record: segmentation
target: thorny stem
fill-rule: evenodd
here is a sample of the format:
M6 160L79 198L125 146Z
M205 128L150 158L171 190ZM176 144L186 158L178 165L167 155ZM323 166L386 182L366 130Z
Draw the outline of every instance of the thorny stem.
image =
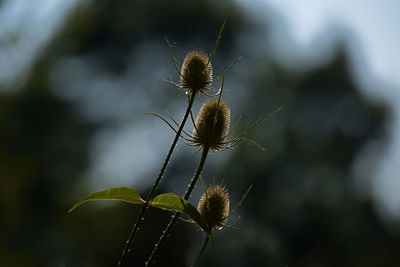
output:
M141 223L144 219L145 213L149 205L150 201L154 194L162 178L171 156L174 149L180 136L186 121L189 115L195 98L195 94L191 94L188 106L178 130L169 150L158 176L151 190L146 199L145 203L142 208L139 216L132 230L128 240L123 251L119 261L118 262L118 267L122 266L122 263L131 245L134 241L134 238L138 230Z
M181 214L181 212L176 212L173 216L165 229L162 234L159 240L154 247L148 259L145 264L146 267L151 265L152 261L158 250L163 244L165 240L169 235L176 223ZM200 161L196 171L186 192L183 198L183 199L188 200L191 194L200 175L206 159L209 149L209 147L204 147Z

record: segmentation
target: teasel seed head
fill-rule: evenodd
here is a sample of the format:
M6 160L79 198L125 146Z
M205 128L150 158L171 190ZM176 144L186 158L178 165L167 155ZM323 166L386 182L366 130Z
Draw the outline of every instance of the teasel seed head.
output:
M211 99L203 104L197 117L195 123L195 127L193 137L193 143L198 146L203 147L201 148L207 147L213 151L217 151L224 148L224 141L227 136L229 131L230 121L230 111L229 107L223 100L215 99Z
M197 94L201 92L205 94L208 89L209 91L212 81L212 66L210 61L209 63L209 58L206 53L201 50L193 50L187 54L182 65L181 74L181 81L179 86L184 89L185 89L188 94Z
M229 204L230 206L229 195L227 190L224 186L218 185L214 185L207 189L207 192L203 194L199 201L198 206L198 211L203 217L207 225L212 229L220 230L224 226L226 221L229 214Z

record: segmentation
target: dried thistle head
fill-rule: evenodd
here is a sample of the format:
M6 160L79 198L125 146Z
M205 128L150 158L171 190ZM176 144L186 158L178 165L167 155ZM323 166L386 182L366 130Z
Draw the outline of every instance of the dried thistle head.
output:
M225 139L229 133L230 119L230 111L229 107L223 100L217 99L211 99L204 103L201 108L195 122L195 127L193 137L193 144L199 146L203 148L207 147L213 151L217 151L223 149L225 144Z
M224 186L220 185L214 185L209 188L205 192L200 199L198 205L198 211L203 217L207 225L212 229L220 230L224 226L228 216L229 216L229 206L230 204L228 191Z
M210 89L211 84L213 80L212 77L212 66L208 56L201 50L193 50L187 54L182 65L181 72L181 81L178 87L185 89L188 94L206 93L206 91Z

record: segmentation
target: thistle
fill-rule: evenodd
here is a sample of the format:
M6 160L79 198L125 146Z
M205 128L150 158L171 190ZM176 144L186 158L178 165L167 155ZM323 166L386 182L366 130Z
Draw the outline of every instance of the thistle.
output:
M221 150L224 146L224 141L229 132L230 120L230 110L227 104L223 101L219 99L211 99L203 104L197 117L195 123L195 127L192 141L192 145L201 147L202 148L208 147L213 151Z
M226 225L226 222L229 216L233 214L236 210L243 202L247 196L253 185L250 185L249 187L233 210L229 211L230 203L228 191L223 184L215 184L208 188L207 189L203 179L200 177L203 184L204 192L199 201L197 209L207 225L211 230L220 230L224 227L225 228L234 228L233 225ZM205 240L201 249L195 261L190 267L194 267L198 263L208 244L209 237L210 236L206 235Z
M230 140L226 140L233 129L229 130L230 124L230 108L221 98L224 85L225 74L238 62L240 58L235 61L217 77L213 78L213 74L211 61L219 43L226 21L225 20L221 27L212 51L209 56L201 50L193 50L187 54L181 67L179 62L173 55L171 46L166 38L173 64L180 77L180 83L169 82L181 89L185 89L188 99L188 105L180 124L167 112L167 114L177 128L161 116L153 113L146 113L159 117L173 129L176 134L152 188L146 199L142 199L135 189L126 187L115 187L94 193L84 198L73 206L69 211L70 212L85 202L103 199L124 201L136 205L143 205L139 215L123 250L117 266L121 266L126 255L144 218L146 209L150 206L162 209L176 211L154 248L145 264L147 266L152 263L156 253L170 233L182 212L188 215L192 221L198 224L207 235L205 242L198 258L206 247L208 239L214 240L211 230L219 230L223 227L230 227L224 224L227 219L241 203L251 187L247 191L235 209L229 212L229 197L227 189L222 185L216 185L206 189L198 204L198 209L192 206L188 201L200 175L209 151L217 152L231 147L240 141L246 141L261 147L254 141L245 137L248 133L260 123L277 113L281 108L261 118L236 137ZM163 175L180 136L190 145L198 147L202 152L199 164L185 193L182 198L175 194L163 194L153 197ZM214 96L219 97L207 101L203 104L195 121L191 110L195 96L201 94L212 96L208 93L213 90L211 85L222 77L222 83L221 87ZM189 133L183 129L189 114L194 126L193 132ZM232 128L236 126L240 119L239 118Z
M181 72L178 67L179 61L174 57L171 45L167 39L166 40L169 50L171 59L176 70L179 74L181 78L180 85L170 81L170 83L180 88L185 89L188 96L188 106L180 124L173 120L179 129L175 130L176 135L169 151L162 166L158 176L152 188L145 201L145 203L127 241L117 266L121 266L125 256L138 230L140 225L144 219L145 212L150 203L151 198L153 197L158 185L162 178L167 165L177 142L183 130L184 125L191 111L195 96L201 93L208 95L207 92L211 88L211 84L219 79L235 65L240 60L238 59L233 62L230 67L213 80L212 73L212 69L211 60L215 53L222 35L226 23L225 19L221 27L212 51L209 57L200 50L194 50L188 53L181 67ZM208 149L204 154L204 157L201 164L204 164ZM162 117L156 114L148 113L162 118L165 121Z
M201 93L206 94L210 87L213 81L212 76L212 66L209 58L206 53L201 50L193 50L187 54L182 65L181 72L181 81L179 85L180 88L185 89L188 94L197 94Z
M180 82L178 83L169 80L165 80L169 83L179 88L186 90L186 93L190 95L197 95L201 93L207 96L213 96L209 94L209 91L213 91L211 87L212 83L213 83L224 77L225 74L230 71L235 64L241 59L241 57L237 58L230 66L217 76L213 78L213 73L211 61L214 56L226 24L226 19L222 24L215 43L209 57L202 49L194 49L187 54L181 67L179 69L180 61L173 55L172 46L166 37L165 39L168 46L171 59L177 72L180 76ZM214 96L219 94L218 91Z
M187 136L181 136L189 145L198 147L203 150L211 150L214 152L225 150L232 147L241 141L244 141L257 146L259 149L264 150L264 148L254 140L246 137L247 134L259 124L279 112L282 108L282 106L278 108L274 111L263 117L254 123L237 136L229 140L225 140L232 132L239 122L241 118L239 117L234 124L230 131L230 109L227 103L221 100L221 96L224 83L224 77L222 80L222 84L218 98L209 100L203 104L195 121L192 114L191 115L192 122L194 125L194 130L191 134L184 130L183 133ZM175 132L176 130L169 122L162 118ZM170 116L176 125L178 125L174 119Z
M218 185L214 185L207 189L200 199L197 208L199 212L203 217L207 225L212 229L221 230L225 223L229 215L229 208L230 204L228 191L224 186Z

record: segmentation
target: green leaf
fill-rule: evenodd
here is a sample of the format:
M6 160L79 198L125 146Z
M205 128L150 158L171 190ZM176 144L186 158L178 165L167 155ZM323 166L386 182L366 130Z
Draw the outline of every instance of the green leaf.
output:
M211 231L204 221L203 217L199 213L196 208L187 201L183 199L178 195L173 193L168 193L166 194L161 194L157 196L151 201L150 206L166 210L181 212L186 214L206 232L210 239L214 242L214 239ZM135 189L128 187L114 187L106 190L100 191L92 194L84 198L74 205L68 212L70 213L79 206L86 202L90 201L99 200L118 200L126 202L133 204L145 204L145 201L143 200Z
M115 187L105 190L96 192L84 198L77 203L67 212L71 212L79 206L86 202L90 201L99 200L118 200L127 202L133 204L144 204L145 202L140 196L136 190L132 188L128 187Z
M166 210L181 212L186 214L206 232L212 242L214 239L211 230L205 223L203 218L196 208L187 201L183 199L178 195L173 193L168 193L166 194L162 194L158 195L154 198L150 204L150 206Z

